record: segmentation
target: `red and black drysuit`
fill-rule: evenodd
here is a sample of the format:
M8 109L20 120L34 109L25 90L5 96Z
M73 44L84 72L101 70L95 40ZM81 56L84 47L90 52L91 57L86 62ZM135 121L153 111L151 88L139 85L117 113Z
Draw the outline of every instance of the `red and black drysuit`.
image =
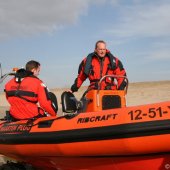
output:
M71 87L71 91L74 92L78 91L78 90L82 84L86 79L88 77L90 82L90 86L89 87L97 88L97 86L96 86L101 78L106 75L113 75L122 76L126 76L126 73L120 60L112 55L107 49L106 56L102 58L97 55L97 53L91 53L85 58L83 60L79 66L78 75L74 82L74 83ZM114 78L109 78L108 76L101 84L101 89L116 90L114 89L123 90L125 87L127 83L125 78L116 78L117 82L117 87L115 84Z
M42 116L44 115L44 111L51 115L51 116L55 116L58 108L56 103L53 103L50 97L50 93L48 91L46 87L41 80L34 76L32 72L27 71L23 69L19 69L21 70L18 70L15 76L15 78L11 79L5 86L6 97L10 105L10 113L14 119L27 119ZM39 103L39 106L36 104Z

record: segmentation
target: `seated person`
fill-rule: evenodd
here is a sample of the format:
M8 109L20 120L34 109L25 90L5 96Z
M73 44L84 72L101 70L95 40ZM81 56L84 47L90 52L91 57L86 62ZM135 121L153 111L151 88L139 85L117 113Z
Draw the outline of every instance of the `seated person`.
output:
M57 107L56 98L54 101L54 96L53 94L51 99L51 92L49 93L47 88L43 82L37 77L40 71L40 63L36 61L32 60L28 62L27 61L25 68L26 69L19 69L16 73L15 77L10 80L10 81L6 83L5 88L6 97L10 105L10 114L14 119L15 120L28 119L41 117L46 116L45 112L52 116L56 116L57 111Z

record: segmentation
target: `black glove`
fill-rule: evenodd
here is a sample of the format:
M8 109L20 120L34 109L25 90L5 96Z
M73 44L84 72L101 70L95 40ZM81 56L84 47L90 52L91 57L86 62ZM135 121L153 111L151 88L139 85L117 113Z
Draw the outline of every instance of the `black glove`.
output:
M73 93L78 91L78 86L77 88L76 84L74 84L71 86L71 90Z

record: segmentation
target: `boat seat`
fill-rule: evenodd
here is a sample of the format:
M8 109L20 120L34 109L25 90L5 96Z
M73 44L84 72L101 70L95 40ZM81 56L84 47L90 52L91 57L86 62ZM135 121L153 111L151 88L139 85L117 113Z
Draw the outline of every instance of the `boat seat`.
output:
M55 110L57 113L58 109L58 104L56 95L52 92L48 92L49 95L51 100L55 106Z
M65 92L62 93L61 98L62 111L66 113L73 113L77 111L77 102L78 102L73 94L73 93L65 91Z

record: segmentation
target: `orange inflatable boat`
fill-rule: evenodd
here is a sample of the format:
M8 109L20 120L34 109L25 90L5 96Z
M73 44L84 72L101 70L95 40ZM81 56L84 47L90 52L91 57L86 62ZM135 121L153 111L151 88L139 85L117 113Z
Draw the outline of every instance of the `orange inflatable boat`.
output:
M153 170L157 169L161 170L170 168L170 101L144 105L127 107L125 97L127 91L96 90L90 89L85 92L80 101L76 100L72 93L66 92L62 93L62 108L65 115L58 117L45 117L34 120L24 120L15 122L1 121L0 126L0 153L13 159L31 164L37 168L44 169L94 169L116 169Z

